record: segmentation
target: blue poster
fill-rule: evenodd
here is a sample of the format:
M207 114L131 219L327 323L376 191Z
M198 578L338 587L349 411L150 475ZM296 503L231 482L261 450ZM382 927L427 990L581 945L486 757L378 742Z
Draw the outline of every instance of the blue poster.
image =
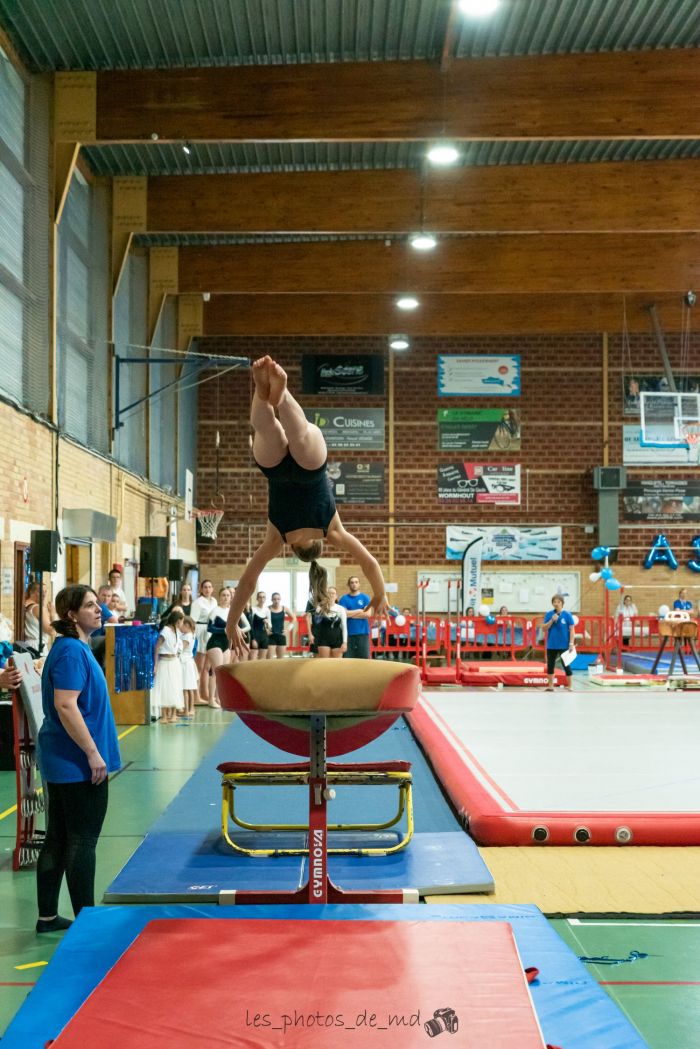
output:
M438 396L519 396L521 392L520 367L521 355L439 355L438 360Z

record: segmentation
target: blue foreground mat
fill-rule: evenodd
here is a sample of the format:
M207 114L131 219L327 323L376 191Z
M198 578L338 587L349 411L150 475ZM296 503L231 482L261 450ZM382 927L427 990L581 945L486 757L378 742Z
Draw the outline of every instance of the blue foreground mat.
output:
M428 921L436 923L435 934L440 936L440 921L506 921L511 924L523 968L536 967L540 975L530 987L533 1004L547 1043L567 1049L642 1049L647 1044L534 906L456 905L432 906L368 906L217 907L173 906L116 907L84 909L67 934L48 966L9 1027L2 1041L3 1049L41 1049L50 1039L54 1039L148 922L159 919L252 919ZM231 995L235 997L235 966L247 962L237 949L232 954ZM238 1039L222 1026L222 1045L239 1046L252 1044ZM459 959L450 957L450 944L444 944L446 965L459 965ZM256 1045L265 1046L264 1033L256 1032Z
M221 892L250 889L293 890L306 883L308 872L306 856L250 857L234 854L220 835L220 775L215 769L220 762L234 760L284 762L290 757L259 738L237 719L152 827L147 836L105 892L105 903L219 902ZM433 776L409 728L402 720L377 740L352 754L352 761L409 760L412 764L416 834L405 850L381 857L329 856L329 874L342 889L415 888L421 895L463 892L492 892L495 883L475 844L461 828ZM237 809L245 820L262 822L306 822L308 795L306 787L239 788L236 793ZM328 810L331 822L358 822L359 815L379 823L391 817L396 807L396 788L380 787L340 787ZM304 844L305 836L289 834L285 844ZM394 842L396 837L386 832L371 839ZM250 832L240 832L233 839L250 842ZM328 843L332 848L336 837L331 833ZM264 848L270 839L258 841ZM362 841L367 844L370 836L364 834Z

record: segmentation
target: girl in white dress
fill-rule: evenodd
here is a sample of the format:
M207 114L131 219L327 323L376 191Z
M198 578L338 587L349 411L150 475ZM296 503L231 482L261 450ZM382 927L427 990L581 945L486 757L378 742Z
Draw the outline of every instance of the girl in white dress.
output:
M151 692L151 710L160 710L163 723L173 723L177 722L176 711L183 706L183 691L182 670L180 660L182 645L178 635L178 628L182 623L185 615L180 611L172 611L167 618L166 622L160 632L156 642L154 658L154 683Z
M180 658L182 673L182 685L184 694L185 706L184 716L189 719L194 718L194 708L198 687L198 675L193 651L196 641L195 635L196 625L194 620L189 616L185 616L180 625L179 635L182 646Z
M199 673L199 698L196 702L197 705L207 705L209 697L209 668L206 658L206 651L209 638L208 627L209 617L217 606L217 602L214 596L214 586L211 580L205 578L200 584L198 598L192 602L189 614L196 624L195 634L197 642L197 653L195 657L196 666Z

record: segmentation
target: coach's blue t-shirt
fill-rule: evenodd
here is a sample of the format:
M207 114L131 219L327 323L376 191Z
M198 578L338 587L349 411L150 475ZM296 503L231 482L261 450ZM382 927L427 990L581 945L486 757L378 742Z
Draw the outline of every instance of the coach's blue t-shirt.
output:
M570 629L574 624L572 614L565 610L562 610L557 621L549 630L547 636L547 649L563 650L568 649L570 642ZM548 623L555 614L555 610L551 609L544 617L544 622Z
M674 610L682 610L691 611L693 606L691 601L683 601L679 599L675 599L673 606Z
M72 740L60 720L54 701L54 690L79 691L78 707L109 773L117 771L121 766L116 728L111 708L105 676L87 644L75 638L58 637L52 645L42 673L42 700L44 719L38 736L39 760L42 776L46 782L61 783L79 782L91 779L91 772L85 752Z
M347 610L350 611L365 609L370 603L370 596L361 592L354 595L346 594L339 598L338 603ZM347 621L347 629L348 637L362 635L368 635L370 631L370 626L368 618L352 618L348 616Z

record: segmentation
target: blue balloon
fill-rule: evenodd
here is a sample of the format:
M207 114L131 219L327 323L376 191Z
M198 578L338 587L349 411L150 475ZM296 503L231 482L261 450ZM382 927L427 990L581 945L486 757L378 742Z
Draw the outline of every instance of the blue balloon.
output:
M492 615L488 615L485 620L487 624L492 625L496 622L496 618Z
M605 554L602 547L595 547L591 552L591 558L596 561L604 560Z
M696 535L691 541L691 545L694 551L696 556L688 562L688 568L695 572L700 573L700 535Z
M665 564L673 570L678 569L678 562L664 534L657 534L651 548L644 561L643 567L648 570L656 564Z
M608 567L601 570L600 575L603 580L607 580L612 578L614 574L612 569Z
M611 591L615 591L621 589L623 584L618 580L614 578L606 579L605 585L607 589Z

